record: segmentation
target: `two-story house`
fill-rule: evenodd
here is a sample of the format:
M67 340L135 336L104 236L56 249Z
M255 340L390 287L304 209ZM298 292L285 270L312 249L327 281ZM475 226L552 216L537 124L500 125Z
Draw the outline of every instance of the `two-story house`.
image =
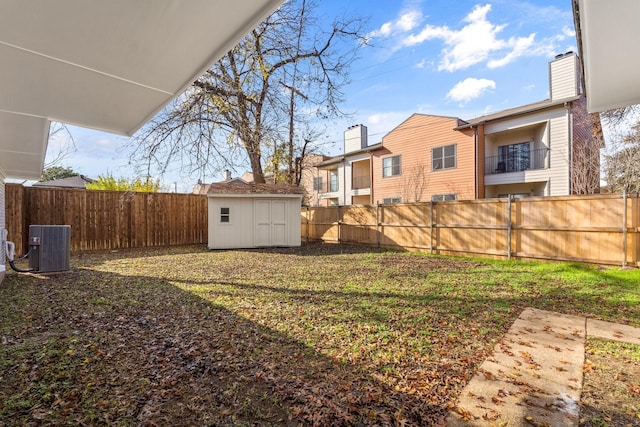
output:
M326 184L318 194L318 206L388 203L403 203L434 200L476 199L475 167L476 161L475 132L470 129L455 129L466 123L457 118L420 114L414 114L383 137L381 143L367 145L367 128L363 125L354 125L344 132L344 155L332 157L317 164L316 184Z
M366 125L351 126L345 133L344 155L333 157L316 164L317 206L338 205L474 199L513 196L549 196L599 192L599 152L602 147L602 133L598 116L587 114L585 98L581 91L579 61L575 53L569 52L558 56L549 63L550 97L545 100L466 120L425 114L414 114L383 137L382 142L371 146L367 145Z
M550 99L471 119L455 129L462 131L474 130L478 151L477 168L478 198L503 197L508 195L523 196L551 196L599 192L599 151L602 146L601 130L599 119L586 113L586 102L581 90L578 58L573 52L557 56L549 65L550 87Z
M317 172L314 188L318 190L317 195L318 199L315 205L322 206L359 204L373 204L372 197L372 160L374 153L382 148L382 143L368 145L367 127L363 125L355 125L348 128L344 133L344 155L332 157L316 164Z
M476 150L473 130L467 129L456 130L463 123L459 118L419 114L414 114L383 137L380 149L372 153L373 164L372 171L373 183L371 191L373 203L406 203L435 200L476 199L475 165L476 161Z

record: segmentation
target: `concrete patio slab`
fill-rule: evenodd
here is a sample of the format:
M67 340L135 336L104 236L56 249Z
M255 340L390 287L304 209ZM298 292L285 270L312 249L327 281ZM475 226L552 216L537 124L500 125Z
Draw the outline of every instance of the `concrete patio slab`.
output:
M513 324L503 339L495 346L494 353L482 364L477 373L462 392L456 407L447 417L447 426L498 426L573 427L579 424L579 401L582 387L586 337L594 337L609 340L622 341L640 345L640 328L535 309L526 308Z
M589 337L599 338L609 340L626 342L638 345L640 345L640 328L619 324L597 320L587 319L587 333Z
M584 318L527 308L511 327L503 339L496 345L493 355L482 364L477 375L473 378L461 394L456 410L451 413L447 420L447 426L578 426L578 420L586 330Z

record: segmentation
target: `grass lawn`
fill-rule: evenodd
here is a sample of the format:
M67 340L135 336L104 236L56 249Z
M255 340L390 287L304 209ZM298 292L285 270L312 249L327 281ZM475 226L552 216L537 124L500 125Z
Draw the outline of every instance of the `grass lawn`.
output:
M150 425L404 425L434 425L452 408L462 388L525 306L640 326L640 270L604 269L572 263L535 263L456 259L349 246L309 244L300 248L211 252L200 246L127 250L73 255L71 272L54 275L10 275L0 287L0 424L18 425L77 424Z

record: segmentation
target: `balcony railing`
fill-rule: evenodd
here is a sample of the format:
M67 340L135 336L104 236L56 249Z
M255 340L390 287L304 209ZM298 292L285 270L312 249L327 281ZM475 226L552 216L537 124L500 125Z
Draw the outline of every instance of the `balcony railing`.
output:
M370 188L370 177L368 176L355 176L353 177L352 178L352 189L365 189Z
M534 150L523 152L508 153L507 155L485 157L485 175L489 175L514 172L518 172L527 170L544 169L547 165L546 159L548 151L547 147L542 149Z

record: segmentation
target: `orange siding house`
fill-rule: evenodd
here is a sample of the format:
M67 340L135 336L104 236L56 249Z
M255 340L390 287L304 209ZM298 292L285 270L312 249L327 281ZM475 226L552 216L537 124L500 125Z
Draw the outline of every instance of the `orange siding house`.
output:
M455 117L448 117L420 114L414 114L382 138L382 149L373 152L372 161L373 172L372 203L406 203L435 200L476 199L480 190L476 177L476 152L475 129L453 130L464 123Z

